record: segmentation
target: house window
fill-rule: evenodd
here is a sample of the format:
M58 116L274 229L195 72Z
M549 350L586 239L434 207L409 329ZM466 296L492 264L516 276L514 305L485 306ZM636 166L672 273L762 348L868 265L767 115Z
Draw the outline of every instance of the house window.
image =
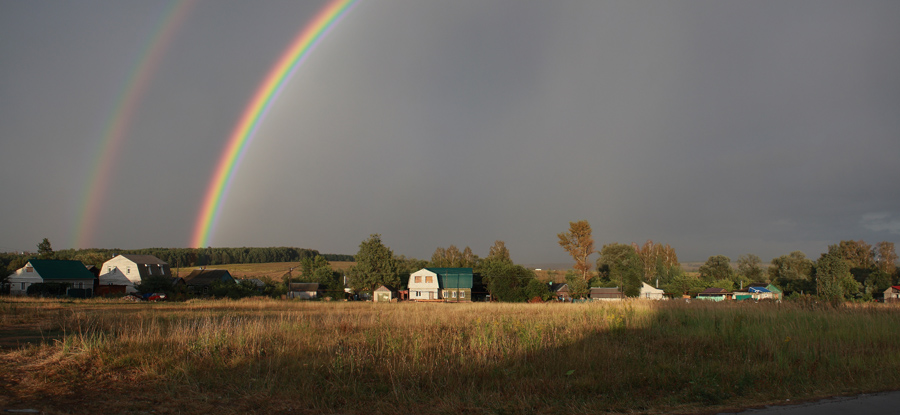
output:
M421 278L422 280L421 276L415 276L415 283L421 283Z
M460 299L465 298L465 292L463 291L461 292L459 292L459 297Z
M30 273L34 271L34 268L29 266L30 267L26 267L25 272L26 272Z
M452 298L456 298L457 296L457 292L453 291L452 294Z
M20 283L20 289L23 291L27 290L26 289L26 284L27 283L24 282Z
M431 276L426 276L425 278L425 282L428 283L432 283L433 281L433 277Z
M420 291L416 291L416 294L415 294L417 298L420 297L421 297L421 293Z
M126 270L129 275L130 273L130 267L126 267L128 268Z

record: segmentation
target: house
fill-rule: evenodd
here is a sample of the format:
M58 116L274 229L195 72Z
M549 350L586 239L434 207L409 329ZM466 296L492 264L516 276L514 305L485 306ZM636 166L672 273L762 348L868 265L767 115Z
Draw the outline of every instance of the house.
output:
M609 288L603 287L591 287L589 297L593 301L612 301L623 300L625 297L624 293L620 291L618 287Z
M712 287L704 290L704 291L697 294L697 299L707 300L716 302L720 301L731 300L734 294L725 289L716 287Z
M397 290L390 286L382 285L378 289L374 290L374 302L389 302L393 299L398 299Z
M207 292L214 283L227 283L236 284L236 280L233 278L228 270L214 269L198 269L191 272L191 273L183 278L188 290L194 292Z
M74 260L48 260L32 259L14 273L8 277L11 295L23 295L27 294L28 287L34 284L45 283L55 283L68 284L67 294L80 297L93 297L93 292L95 277L85 266L82 262Z
M318 297L318 292L321 288L319 283L289 283L289 291L287 295L288 299L314 299Z
M884 302L896 302L900 301L900 286L892 286L884 291Z
M99 282L99 286L123 286L126 293L133 293L137 292L136 285L138 285L148 278L160 276L170 280L172 277L171 270L166 262L152 255L144 255L122 254L114 257L103 264L100 269ZM117 291L120 289L109 289Z
M664 297L664 290L659 289L652 286L644 282L643 281L639 296L639 298L645 299L662 300Z
M768 284L765 288L771 292L772 294L772 298L778 300L782 300L783 298L783 291L779 288L775 286L772 284Z
M751 299L755 300L770 299L776 299L775 294L770 291L766 287L759 284L752 284L745 289L734 292L734 300L744 300Z
M557 301L571 301L572 299L569 288L567 283L556 283L550 282L548 287L550 292Z
M410 300L421 301L435 301L468 302L472 301L472 292L474 277L472 268L423 268L410 275L408 284Z

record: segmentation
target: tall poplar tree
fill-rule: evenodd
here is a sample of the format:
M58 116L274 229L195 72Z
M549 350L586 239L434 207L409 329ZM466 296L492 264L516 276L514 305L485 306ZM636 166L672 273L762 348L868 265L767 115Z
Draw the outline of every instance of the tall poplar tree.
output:
M558 243L562 247L572 256L575 261L574 269L580 272L584 281L589 281L589 272L592 268L592 264L588 259L590 255L594 253L594 242L591 233L591 228L587 220L583 220L576 222L570 222L570 227L568 232L558 234L559 239Z

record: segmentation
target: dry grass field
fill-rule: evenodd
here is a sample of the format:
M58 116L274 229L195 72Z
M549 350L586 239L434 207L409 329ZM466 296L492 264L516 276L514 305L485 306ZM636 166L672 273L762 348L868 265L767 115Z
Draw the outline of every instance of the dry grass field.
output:
M259 299L173 303L128 303L104 300L67 301L2 298L0 302L0 359L0 409L37 409L47 413L477 413L693 413L841 394L900 389L900 308L881 304L833 307L812 303L718 303L669 301L572 304L489 304L300 302Z

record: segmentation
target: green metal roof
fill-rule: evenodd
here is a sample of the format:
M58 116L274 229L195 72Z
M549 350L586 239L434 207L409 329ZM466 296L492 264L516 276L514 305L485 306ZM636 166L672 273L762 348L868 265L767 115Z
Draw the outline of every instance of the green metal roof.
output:
M32 259L29 262L44 281L51 280L88 279L93 280L95 277L85 266L81 261L73 260L46 260Z
M467 288L471 289L473 285L473 268L425 268L428 270L438 275L439 285L440 288Z

